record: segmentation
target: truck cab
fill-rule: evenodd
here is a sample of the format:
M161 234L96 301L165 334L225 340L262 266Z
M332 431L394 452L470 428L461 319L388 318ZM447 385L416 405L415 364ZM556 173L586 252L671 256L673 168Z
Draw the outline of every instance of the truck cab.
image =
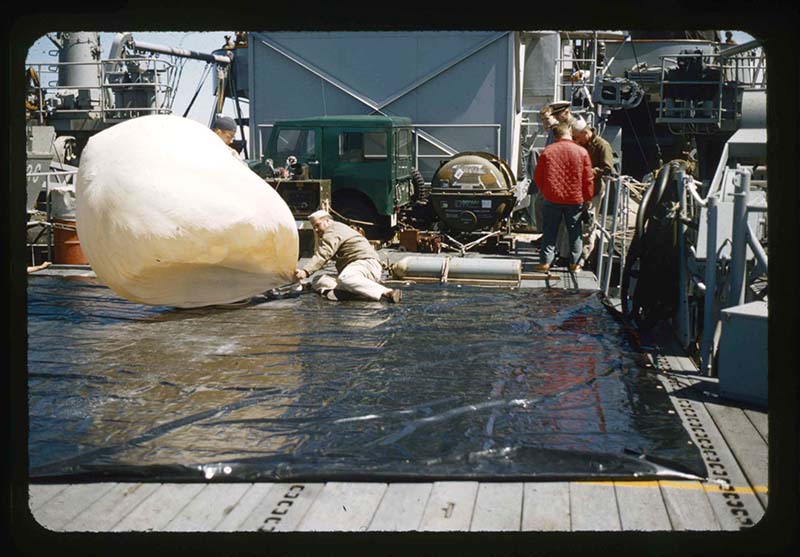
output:
M278 121L274 123L263 157L272 160L276 166L284 166L289 156L294 156L299 164L307 169L307 178L313 180L330 180L333 216L344 217L363 227L369 237L376 239L387 236L396 225L399 210L411 202L414 191L413 178L415 157L412 125L409 118L377 115L329 116Z

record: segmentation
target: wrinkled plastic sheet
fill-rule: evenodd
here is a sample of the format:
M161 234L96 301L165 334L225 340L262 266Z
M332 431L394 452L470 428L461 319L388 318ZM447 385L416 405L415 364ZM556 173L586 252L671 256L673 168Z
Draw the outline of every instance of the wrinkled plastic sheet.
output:
M402 304L361 301L331 302L309 292L281 299L256 298L244 308L202 308L186 310L133 304L86 278L30 277L28 291L29 464L32 481L174 481L206 479L238 481L315 480L415 481L449 479L540 479L705 477L705 467L656 375L636 364L637 350L594 292L421 285L406 286Z

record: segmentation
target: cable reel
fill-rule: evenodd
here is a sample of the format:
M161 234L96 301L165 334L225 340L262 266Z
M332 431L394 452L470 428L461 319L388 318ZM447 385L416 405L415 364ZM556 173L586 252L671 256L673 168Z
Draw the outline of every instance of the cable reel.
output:
M678 227L679 190L675 186L674 173L679 170L686 170L686 161L675 160L666 164L659 169L655 179L645 191L637 214L634 235L626 259L622 277L621 297L623 314L641 329L649 329L659 321L673 316L676 311L680 262L679 258Z

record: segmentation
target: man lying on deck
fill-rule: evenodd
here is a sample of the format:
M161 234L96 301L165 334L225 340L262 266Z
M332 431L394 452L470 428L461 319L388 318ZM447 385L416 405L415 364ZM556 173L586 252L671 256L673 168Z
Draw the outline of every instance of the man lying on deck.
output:
M335 290L342 290L370 300L385 300L395 303L401 301L402 291L385 287L379 283L383 269L377 253L366 238L352 228L340 222L335 222L329 213L321 210L310 214L309 220L318 238L317 247L312 257L304 267L295 270L295 279L299 281L322 269L329 260L334 259L338 275L322 274L316 276L312 281L312 288L330 300L337 300Z

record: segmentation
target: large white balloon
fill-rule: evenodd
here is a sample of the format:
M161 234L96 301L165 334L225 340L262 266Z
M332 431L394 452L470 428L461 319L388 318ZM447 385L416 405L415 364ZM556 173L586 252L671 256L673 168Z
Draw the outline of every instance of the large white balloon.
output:
M150 115L121 123L93 136L83 151L76 184L76 222L80 244L99 281L124 298L144 304L192 307L233 302L293 281L298 255L298 233L291 211L275 190L247 168L213 132L195 121L172 115Z

